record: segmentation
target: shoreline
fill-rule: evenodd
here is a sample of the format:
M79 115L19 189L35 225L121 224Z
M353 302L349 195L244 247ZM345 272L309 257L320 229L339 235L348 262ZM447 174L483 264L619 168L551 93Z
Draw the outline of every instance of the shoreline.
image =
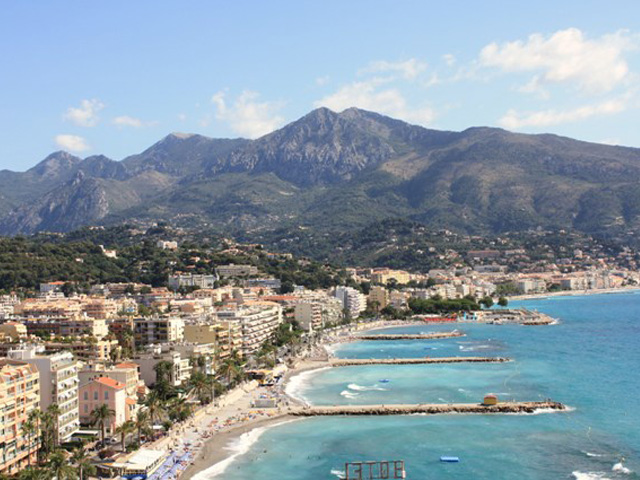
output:
M620 288L597 289L583 290L567 291L551 292L531 294L518 295L507 297L509 301L531 300L538 299L543 299L549 297L563 297L600 295L609 294L627 293L636 291L640 292L640 287L618 287Z

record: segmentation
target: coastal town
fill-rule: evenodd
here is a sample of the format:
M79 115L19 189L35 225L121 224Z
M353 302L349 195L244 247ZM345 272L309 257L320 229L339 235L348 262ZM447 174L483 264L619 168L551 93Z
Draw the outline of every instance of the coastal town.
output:
M512 273L502 263L526 252L470 251L471 265L419 272L382 268L345 268L345 283L327 288L310 288L290 282L287 275L269 276L259 262L215 264L205 262L175 240L162 239L153 246L159 251L190 255L185 269L170 271L160 286L136 282L107 282L80 285L72 280L41 281L35 293L23 288L0 296L0 407L3 429L0 451L0 474L21 476L38 468L76 468L82 477L174 479L187 470L191 475L194 463L207 442L224 433L276 417L340 414L369 411L385 414L404 411L443 412L441 407L419 406L344 408L309 410L286 395L283 382L293 372L315 366L481 362L506 362L506 358L466 357L383 360L332 360L322 345L353 340L440 339L465 336L460 330L412 335L364 335L362 331L397 324L489 323L493 324L548 325L556 320L535 311L508 308L509 299L519 296L579 292L605 293L638 285L638 273L609 266L599 258L591 268L562 273L559 268L544 272ZM289 265L309 263L286 254L270 253L258 244L227 244L223 258L248 259L266 258ZM563 408L561 404L545 403L541 406L503 403L499 411L542 408ZM100 247L100 255L110 259L119 257L116 249ZM479 411L477 405L455 406L454 411ZM585 261L583 252L573 252L576 263ZM208 461L217 456L208 449Z

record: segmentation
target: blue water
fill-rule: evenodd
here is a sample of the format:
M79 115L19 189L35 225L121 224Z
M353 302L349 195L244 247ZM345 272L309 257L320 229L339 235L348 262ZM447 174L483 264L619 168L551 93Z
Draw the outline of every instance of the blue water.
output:
M562 297L522 302L517 305L539 310L561 320L560 325L531 327L503 325L456 325L467 337L433 341L366 341L342 345L336 353L344 358L381 358L462 355L510 356L515 362L504 364L369 366L328 369L309 375L297 392L313 404L339 404L447 402L478 402L486 392L497 393L501 399L534 400L551 398L576 408L573 412L530 415L480 416L468 415L376 417L339 417L306 419L267 429L246 453L237 457L220 479L335 479L346 461L405 459L408 479L628 479L640 479L640 405L640 293L574 297ZM387 331L408 333L453 329L449 326L407 327ZM441 464L438 457L449 454L461 457L459 464ZM623 455L623 469L616 467Z

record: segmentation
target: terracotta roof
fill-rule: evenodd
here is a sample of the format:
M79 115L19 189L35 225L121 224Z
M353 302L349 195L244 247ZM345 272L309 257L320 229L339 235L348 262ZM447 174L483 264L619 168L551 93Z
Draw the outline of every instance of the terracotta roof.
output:
M119 389L125 388L125 385L110 378L106 377L100 377L96 379L95 380L95 381L104 385L112 388Z
M125 400L126 404L131 405L136 405L137 403L138 402L134 399L130 397L127 397Z
M115 368L138 368L138 364L131 362L123 362L116 365L115 364Z

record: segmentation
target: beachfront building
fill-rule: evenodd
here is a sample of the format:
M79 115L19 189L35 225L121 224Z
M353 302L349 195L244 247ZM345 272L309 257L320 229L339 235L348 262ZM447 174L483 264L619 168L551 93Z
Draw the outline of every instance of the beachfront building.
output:
M78 396L78 364L70 352L61 352L50 354L45 354L42 347L29 346L8 351L9 358L22 361L36 366L39 373L40 383L40 408L45 411L51 404L55 404L59 407L58 424L58 439L60 443L67 442L78 429L79 425Z
M366 296L357 290L351 287L341 286L336 287L334 296L340 300L344 308L352 318L357 318L366 308Z
M182 341L184 337L184 321L182 318L170 316L163 316L159 317L148 318L142 317L134 319L134 335L135 343L137 347L159 343L173 342Z
M184 338L186 342L201 344L210 344L214 346L218 359L223 361L230 356L233 351L241 353L242 347L242 327L238 322L217 322L212 324L202 323L185 325L185 329Z
M87 338L83 339L79 339L69 342L61 342L49 341L44 343L46 352L71 351L76 359L81 360L110 360L113 351L119 348L118 341L104 339L100 340L96 340L92 338Z
M240 353L244 356L248 356L259 350L263 343L274 336L276 330L282 322L282 307L278 304L274 302L264 301L258 301L254 302L248 302L234 309L222 310L218 311L218 316L220 320L232 323L236 323L240 326L242 334L242 347Z
M98 377L80 386L79 393L79 400L80 422L84 425L92 425L92 420L91 413L102 405L107 405L109 409L113 411L114 415L109 419L105 426L106 433L114 436L116 428L122 424L128 419L127 402L126 385L110 378L106 377Z
M101 377L107 377L125 385L125 389L128 397L136 398L140 387L144 386L144 382L141 379L139 373L139 367L136 363L130 362L125 362L119 363L113 366L106 366L106 363L101 361L85 362L78 374L81 386L91 381Z
M376 311L378 311L386 307L389 303L389 293L385 287L381 286L372 286L369 293L368 298L368 304L372 306Z
M21 428L31 413L39 408L40 396L39 373L36 366L25 362L7 359L0 359L0 474L14 475L30 464L35 464L38 447L38 432L26 436Z

